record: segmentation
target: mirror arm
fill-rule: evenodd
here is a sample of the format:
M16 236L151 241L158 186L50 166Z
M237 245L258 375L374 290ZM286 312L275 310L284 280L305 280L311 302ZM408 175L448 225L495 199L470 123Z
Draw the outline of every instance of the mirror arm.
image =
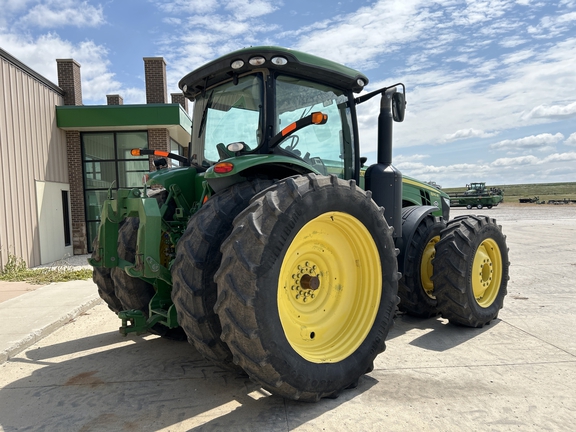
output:
M385 92L388 90L397 86L402 86L402 91L404 95L404 100L405 98L405 85L402 83L396 83L396 84L376 90L372 92L365 94L354 99L356 105L358 105L368 100L377 95Z

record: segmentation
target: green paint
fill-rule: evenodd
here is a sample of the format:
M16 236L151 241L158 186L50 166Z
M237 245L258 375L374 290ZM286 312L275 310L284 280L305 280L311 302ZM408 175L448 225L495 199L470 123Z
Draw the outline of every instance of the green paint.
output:
M156 128L174 126L178 126L186 131L190 130L192 121L180 104L148 104L144 105L106 105L84 106L56 106L57 126L62 129L81 130L88 128L125 128L145 127Z

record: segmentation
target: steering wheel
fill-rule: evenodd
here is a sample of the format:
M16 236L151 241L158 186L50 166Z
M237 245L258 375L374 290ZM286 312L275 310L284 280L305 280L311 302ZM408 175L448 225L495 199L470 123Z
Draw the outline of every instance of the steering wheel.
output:
M294 150L298 144L299 142L299 136L297 135L290 135L286 140L286 142L287 144L283 147L287 150L291 152L294 152Z

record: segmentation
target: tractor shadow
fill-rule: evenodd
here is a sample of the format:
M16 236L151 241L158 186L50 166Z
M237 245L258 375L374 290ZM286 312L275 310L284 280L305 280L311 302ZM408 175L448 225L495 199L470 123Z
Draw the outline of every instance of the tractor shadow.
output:
M447 320L440 317L422 318L414 317L407 314L400 313L395 318L394 325L390 331L387 340L391 340L395 338L401 337L405 338L413 335L413 339L408 342L412 346L431 351L442 352L456 347L470 341L497 326L502 320L496 319L489 324L481 328L473 328L452 324Z
M270 394L243 376L224 371L211 365L189 343L169 341L155 336L131 336L124 338L116 332L106 332L99 334L29 350L10 360L3 369L3 375L10 369L15 378L11 381L6 374L1 382L7 383L0 390L0 430L156 430L240 430L261 431L290 430L318 417L361 395L379 382L370 376L362 376L356 389L345 390L337 399L324 399L315 404L294 402Z

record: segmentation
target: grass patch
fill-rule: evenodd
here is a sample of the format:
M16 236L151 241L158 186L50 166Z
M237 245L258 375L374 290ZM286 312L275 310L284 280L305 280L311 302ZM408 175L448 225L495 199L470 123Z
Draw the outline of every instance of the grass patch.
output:
M0 280L11 282L25 282L40 285L45 285L54 282L64 282L76 280L84 280L92 278L92 269L75 269L71 266L66 265L34 269L29 269L24 260L13 255L9 255L8 260L3 270L0 274Z

